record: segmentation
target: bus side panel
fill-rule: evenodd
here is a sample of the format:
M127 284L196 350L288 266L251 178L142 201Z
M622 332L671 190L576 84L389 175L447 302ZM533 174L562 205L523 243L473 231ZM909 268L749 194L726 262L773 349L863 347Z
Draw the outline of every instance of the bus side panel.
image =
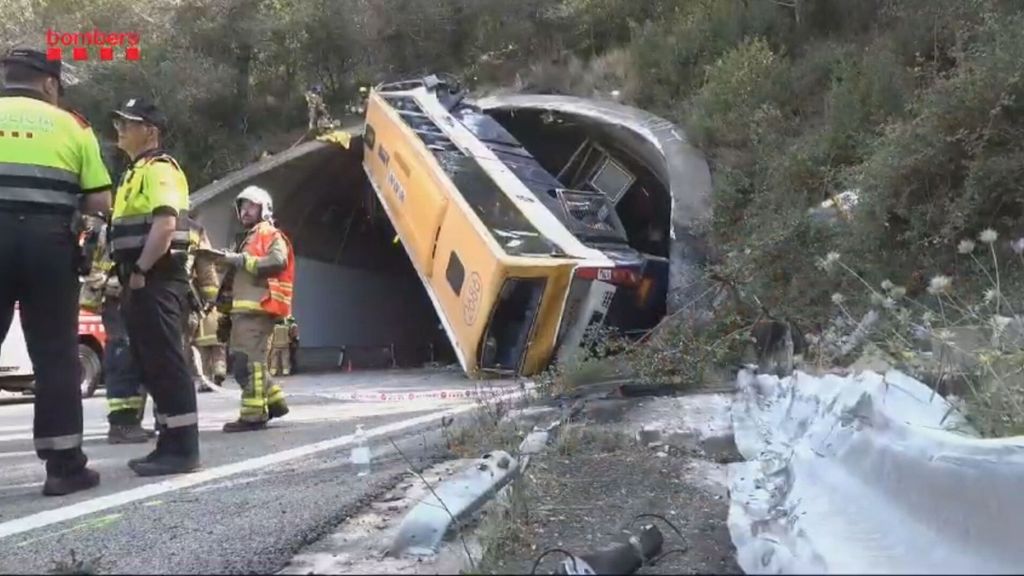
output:
M560 321L574 270L574 263L567 261L555 261L545 266L513 264L507 268L505 273L509 277L532 278L545 277L547 281L544 293L531 333L528 347L521 370L521 375L526 376L534 375L544 370L549 364L553 356Z
M372 148L365 151L364 162L392 217L392 224L413 255L416 266L426 278L431 277L435 239L449 201L446 192L447 182L428 151L421 150L420 142L408 128L395 118L396 114L375 94L369 100L366 119L373 132Z
M451 205L443 220L437 242L433 274L430 281L437 298L457 336L456 344L464 354L471 374L475 374L479 367L480 340L501 286L502 266L498 259L464 213Z

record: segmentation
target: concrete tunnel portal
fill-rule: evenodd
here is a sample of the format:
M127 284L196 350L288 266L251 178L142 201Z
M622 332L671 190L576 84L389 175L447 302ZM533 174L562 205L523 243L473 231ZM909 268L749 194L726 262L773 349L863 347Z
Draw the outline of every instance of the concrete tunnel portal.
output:
M231 173L192 194L192 208L216 247L230 246L240 229L234 213L234 198L245 186L254 184L265 188L274 196L276 222L292 239L296 255L296 277L293 313L300 326L299 364L304 370L361 369L457 364L456 356L425 290L402 246L394 242L395 233L362 168L363 145L359 135L353 135L347 148L335 142L313 141L301 144ZM637 151L637 143L598 122L560 112L558 121L540 109L519 111L492 103L493 110L483 107L529 150L545 168L569 186L581 183L588 169L582 155L609 156L635 178L614 202L633 248L670 261L669 293L677 280L678 241L673 239L673 207L678 204L665 166ZM671 308L669 294L661 295L667 306L658 313L662 315Z

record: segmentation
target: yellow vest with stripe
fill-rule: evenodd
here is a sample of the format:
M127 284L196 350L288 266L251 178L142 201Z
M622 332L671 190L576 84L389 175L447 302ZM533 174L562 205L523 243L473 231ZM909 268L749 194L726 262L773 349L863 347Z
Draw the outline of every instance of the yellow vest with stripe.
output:
M177 228L172 237L170 252L185 256L189 254L190 228L185 217L189 207L189 194L187 180L179 165L170 155L159 153L138 158L123 176L116 192L109 239L114 261L132 264L141 254L154 219L154 210L166 206L174 209L178 212ZM183 259L181 266L186 264Z
M81 194L107 190L111 185L110 176L104 164L96 137L88 123L80 117L42 100L40 95L26 89L8 89L0 92L0 210L7 206L16 206L30 210L73 213L78 207Z

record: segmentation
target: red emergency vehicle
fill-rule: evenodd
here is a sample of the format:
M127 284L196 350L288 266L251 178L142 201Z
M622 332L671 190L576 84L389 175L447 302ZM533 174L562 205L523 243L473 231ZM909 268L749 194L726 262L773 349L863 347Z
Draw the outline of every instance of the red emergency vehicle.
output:
M102 382L103 368L102 364L103 352L106 341L105 331L99 315L82 310L79 315L78 332L78 355L81 368L81 388L83 397L91 397ZM16 306L14 317L6 338L0 348L0 390L31 392L34 390L33 370L20 320L19 311Z

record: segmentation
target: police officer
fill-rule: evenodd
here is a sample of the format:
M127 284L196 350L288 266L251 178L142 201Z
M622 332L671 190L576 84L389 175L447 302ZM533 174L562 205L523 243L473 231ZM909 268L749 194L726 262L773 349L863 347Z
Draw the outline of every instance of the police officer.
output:
M131 98L112 114L120 148L131 158L131 165L122 177L116 192L109 239L124 293L123 305L130 346L137 363L142 369L144 382L156 405L158 434L156 449L146 456L128 461L130 466L140 477L188 472L199 468L199 446L196 397L183 348L183 330L188 312L190 242L187 215L189 204L187 179L175 160L160 147L160 137L166 126L166 120L155 104L143 98Z
M90 274L84 279L80 300L80 308L101 315L106 338L103 363L109 425L107 441L111 444L134 443L146 443L155 433L145 429L141 425L145 409L146 394L142 388L142 373L132 357L122 311L122 288L115 272L109 244L106 240L108 225L103 221L93 224L100 238L92 255L93 261Z
M87 121L58 107L63 90L61 62L47 60L44 53L29 49L14 49L3 58L4 88L0 95L0 346L7 335L17 301L35 377L34 445L38 456L46 462L45 495L64 495L97 486L100 474L86 467L87 459L81 448L83 425L77 340L80 253L72 226L77 208L89 215L109 210L111 180L103 162L97 140Z

